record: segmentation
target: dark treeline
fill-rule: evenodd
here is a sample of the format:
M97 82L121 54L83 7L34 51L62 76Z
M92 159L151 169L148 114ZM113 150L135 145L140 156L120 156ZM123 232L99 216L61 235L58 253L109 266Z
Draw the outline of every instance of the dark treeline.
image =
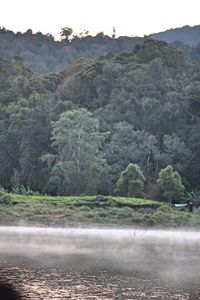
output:
M114 53L132 51L136 44L139 44L142 38L121 37L117 38L106 36L103 32L99 32L96 36L91 36L88 31L84 31L74 37L72 28L65 27L67 34L62 35L63 31L65 34L64 27L61 31L61 40L56 42L51 34L42 34L41 32L33 33L31 29L28 30L24 33L19 32L15 34L15 33L4 28L0 28L0 56L6 59L10 59L17 56L23 59L24 65L35 73L42 74L62 71L67 65L82 57L96 58L110 52Z
M60 73L40 76L33 74L23 66L21 59L14 57L10 62L0 59L0 185L10 190L14 187L23 185L41 193L60 194L112 194L115 189L117 181L122 171L131 163L138 164L141 168L145 177L145 192L150 197L154 197L155 184L159 171L168 165L172 165L174 169L178 171L187 190L198 189L200 185L200 69L199 63L189 64L185 58L183 51L169 47L166 43L148 40L141 46L136 46L133 52L127 53L106 55L95 60L86 58L79 59Z
M60 72L68 65L80 58L85 57L94 59L109 53L114 53L131 52L137 44L143 44L145 40L149 39L148 36L143 38L135 37L120 37L116 38L114 30L111 38L102 32L96 34L96 36L91 36L87 30L84 30L77 35L73 35L73 29L66 27L61 29L61 40L56 42L51 34L42 34L41 32L33 33L31 29L28 30L24 33L19 32L15 33L4 28L0 28L0 57L10 60L12 58L17 57L23 59L24 65L34 72L39 74L54 73ZM191 27L187 26L182 28L172 30L149 36L153 39L157 39L169 42L172 47L183 49L185 51L188 61L200 61L200 26Z

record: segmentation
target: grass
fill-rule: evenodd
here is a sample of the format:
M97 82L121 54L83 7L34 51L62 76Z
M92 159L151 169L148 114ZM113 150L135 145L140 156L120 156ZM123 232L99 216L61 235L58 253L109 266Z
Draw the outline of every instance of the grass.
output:
M161 204L160 202L153 200L137 198L133 198L119 197L108 197L110 200L122 205L132 207L153 207L158 208Z
M153 206L158 207L160 206L160 202L153 200L143 199L137 198L115 197L110 197L112 196L105 197L105 201L96 201L96 197L94 196L49 196L33 195L27 196L14 194L10 194L11 200L14 201L20 202L27 201L35 202L37 201L42 202L46 202L59 204L72 205L97 205L95 204L101 205L102 202L105 205L110 205L111 203L116 204L123 206L138 207L142 206L143 207Z
M176 227L180 226L189 227L191 226L196 227L200 227L200 213L194 214L189 213L187 210L177 210L170 205L162 202L147 199L116 197L107 197L103 200L97 201L95 196L65 196L61 197L43 196L35 195L31 196L27 196L12 194L6 194L6 203L0 200L0 224L21 224L21 222L26 222L23 224L40 225L63 226L76 223L87 224L101 224L130 225L146 227L148 226L167 227Z

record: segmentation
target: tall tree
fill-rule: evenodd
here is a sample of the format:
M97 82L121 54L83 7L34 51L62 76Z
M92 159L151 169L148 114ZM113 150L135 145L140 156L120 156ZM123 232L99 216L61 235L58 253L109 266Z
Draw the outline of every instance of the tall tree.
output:
M134 197L141 196L144 188L144 184L145 178L142 171L138 165L136 164L130 163L127 167L121 174L116 184L116 193L122 196Z
M90 112L85 109L75 109L77 110L67 111L60 115L59 120L53 123L52 138L53 144L58 150L58 157L57 162L66 170L68 178L70 179L70 185L65 187L62 193L73 194L79 194L85 192L90 176L90 172L93 164L96 163L98 167L98 164L103 161L100 157L100 152L102 144L106 137L105 133L101 133L99 130L99 123L98 119L94 118ZM101 170L102 168L102 162L101 164Z
M168 165L168 166L160 171L159 174L157 182L158 186L159 187L161 191L161 195L164 200L168 201L179 200L183 197L185 188L182 183L181 177L177 171L174 171L172 166Z
M67 41L68 41L73 32L73 29L69 27L65 27L61 28L61 30L60 35L62 40Z

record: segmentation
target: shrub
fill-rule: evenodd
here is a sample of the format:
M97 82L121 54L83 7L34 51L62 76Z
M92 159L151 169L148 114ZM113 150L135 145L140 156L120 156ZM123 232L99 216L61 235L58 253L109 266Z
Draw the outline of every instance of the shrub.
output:
M157 221L155 217L153 216L147 216L145 220L145 224L149 226L151 226L156 225Z
M186 192L185 200L190 201L194 199L195 198L200 198L200 190L196 190L198 189L194 190L193 190L189 192Z
M10 195L7 193L6 193L4 189L0 188L0 204L9 204L11 201Z
M33 191L31 190L29 186L27 188L22 185L20 186L13 186L12 188L12 192L16 194L28 196L29 195L33 195Z

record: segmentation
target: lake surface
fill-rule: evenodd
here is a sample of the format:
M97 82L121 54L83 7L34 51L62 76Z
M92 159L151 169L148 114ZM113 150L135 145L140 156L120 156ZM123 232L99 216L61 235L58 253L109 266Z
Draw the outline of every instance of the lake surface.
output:
M160 300L165 299L188 300L200 299L200 232L184 231L141 230L127 229L74 228L61 228L0 227L0 282L10 282L21 293L22 299L96 299L100 300L117 299L156 299Z

